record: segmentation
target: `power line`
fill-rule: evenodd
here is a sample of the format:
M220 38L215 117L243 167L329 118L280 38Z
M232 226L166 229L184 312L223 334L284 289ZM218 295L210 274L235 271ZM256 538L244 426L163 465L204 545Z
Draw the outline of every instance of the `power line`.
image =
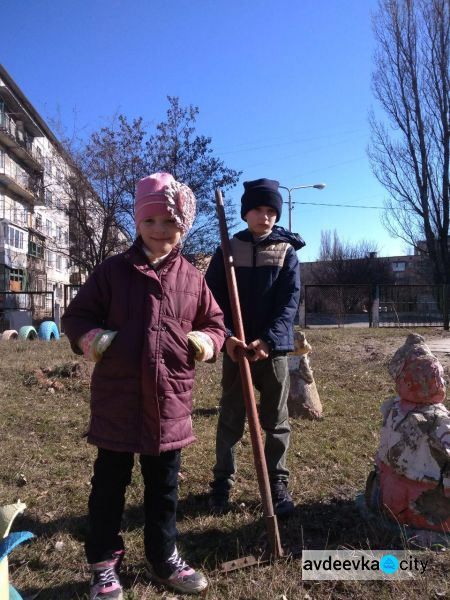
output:
M320 203L296 201L291 204L296 204L316 206L338 207L349 208L369 209L386 210L396 210L392 207L378 206L356 205L342 204ZM410 209L404 208L403 210L414 212L414 209Z

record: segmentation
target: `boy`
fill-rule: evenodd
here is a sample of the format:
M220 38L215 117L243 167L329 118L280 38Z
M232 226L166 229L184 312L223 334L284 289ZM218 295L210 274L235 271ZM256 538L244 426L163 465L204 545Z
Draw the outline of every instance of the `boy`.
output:
M234 457L234 447L244 434L245 410L237 353L239 347L245 348L250 360L253 381L261 395L259 412L261 425L265 432L265 451L275 512L279 516L287 516L293 512L294 504L287 488L289 472L286 467L286 457L289 444L290 428L288 419L287 400L289 389L289 376L286 353L294 350L293 335L293 324L299 303L300 287L299 264L295 251L306 245L298 234L293 234L274 224L280 220L282 209L282 199L277 181L266 179L244 182L244 193L241 200L241 218L247 222L248 228L236 234L231 241L244 328L247 345L233 336L233 326L222 253L220 247L214 255L205 276L207 283L223 312L228 333L223 360L222 393L216 441L216 463L213 469L214 478L209 503L212 513L221 514L227 510L230 490L234 483L236 467Z

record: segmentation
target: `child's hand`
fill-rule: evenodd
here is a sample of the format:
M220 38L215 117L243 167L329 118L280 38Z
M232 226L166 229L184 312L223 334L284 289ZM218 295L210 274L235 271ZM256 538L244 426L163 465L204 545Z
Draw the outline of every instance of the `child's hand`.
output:
M260 339L257 339L252 342L246 346L248 360L251 362L254 362L268 358L270 350L268 344L264 341Z
M214 345L212 340L210 336L204 332L200 331L192 331L187 334L188 341L191 343L195 351L195 359L199 361L207 361L214 357Z
M233 336L226 338L225 347L228 355L233 362L238 362L238 349L241 348L245 349L246 347L245 343L237 338Z
M106 330L100 328L94 329L82 336L78 342L78 345L83 352L85 358L94 362L98 362L107 348L109 347L117 333L116 331Z

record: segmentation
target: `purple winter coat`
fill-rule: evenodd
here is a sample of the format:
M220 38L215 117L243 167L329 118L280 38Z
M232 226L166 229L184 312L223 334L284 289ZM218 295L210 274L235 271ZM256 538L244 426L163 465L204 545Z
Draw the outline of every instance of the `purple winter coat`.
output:
M222 347L225 335L222 313L209 290L201 273L180 255L179 247L172 250L156 271L149 265L139 238L128 250L106 260L97 267L70 304L62 319L64 330L75 352L81 354L77 341L91 329L100 327L118 332L112 343L95 366L91 384L91 420L87 440L96 446L112 450L157 455L162 452L181 448L194 441L191 418L193 381L195 369L194 352L188 342L187 333L193 330L202 330L213 339L216 354Z

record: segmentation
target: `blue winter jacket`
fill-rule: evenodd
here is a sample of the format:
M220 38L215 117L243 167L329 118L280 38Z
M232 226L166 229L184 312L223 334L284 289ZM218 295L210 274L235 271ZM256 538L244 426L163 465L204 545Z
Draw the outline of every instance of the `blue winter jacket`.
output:
M294 350L293 337L293 324L298 308L300 293L300 280L299 263L295 252L306 244L299 235L290 232L279 226L274 226L270 235L262 241L255 242L251 233L248 229L239 232L230 240L233 257L245 335L247 344L259 338L267 342L273 352L289 352ZM207 283L224 314L226 327L231 335L233 331L233 325L222 252L219 247L213 256L205 276Z

